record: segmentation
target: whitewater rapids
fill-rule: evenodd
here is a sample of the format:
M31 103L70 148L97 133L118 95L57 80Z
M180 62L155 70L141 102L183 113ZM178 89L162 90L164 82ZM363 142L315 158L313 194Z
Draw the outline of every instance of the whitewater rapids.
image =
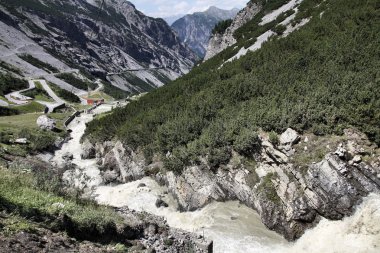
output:
M203 209L192 212L177 212L178 205L174 198L168 193L166 188L158 185L153 179L148 178L125 184L110 186L98 186L102 182L99 170L94 159L90 160L82 160L80 156L81 150L80 140L86 128L86 123L93 119L93 115L83 114L70 124L72 139L63 145L62 149L56 152L53 161L59 164L62 160L62 155L69 151L74 154L73 162L81 168L86 174L87 185L94 189L91 194L98 203L118 207L127 206L131 209L147 212L164 217L170 226L203 235L214 241L214 252L219 253L380 253L380 195L372 194L364 199L363 203L359 206L353 216L344 219L340 221L331 221L324 219L314 228L309 230L297 241L293 243L287 241L278 234L266 228L261 221L257 212L235 201L221 203L215 202L208 205ZM169 204L168 208L161 207L157 208L154 204L159 197ZM103 105L96 109L95 114L111 110L112 106ZM78 178L75 187L80 186L83 179Z
M166 188L160 186L153 180L149 178L125 184L114 186L100 186L94 192L97 202L116 207L126 206L137 211L145 211L157 215L165 217L169 226L204 235L214 241L214 252L219 253L349 253L380 253L380 195L373 194L364 199L363 203L358 208L354 215L346 218L341 221L331 221L324 219L314 228L307 231L299 240L294 243L287 242L279 235L269 230L263 225L257 212L237 202L214 202L202 209L194 212L178 212L176 202L173 197L166 193ZM157 198L161 198L169 204L168 208L156 208L155 203ZM145 187L137 187L141 184L145 184Z

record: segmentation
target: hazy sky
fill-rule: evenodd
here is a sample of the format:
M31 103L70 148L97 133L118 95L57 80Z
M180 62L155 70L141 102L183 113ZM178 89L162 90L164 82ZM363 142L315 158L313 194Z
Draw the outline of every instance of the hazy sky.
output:
M128 0L135 5L137 9L141 11L145 14L149 16L156 17L165 17L174 16L180 14L185 14L192 13L198 11L202 11L206 10L209 6L216 6L222 9L231 9L235 7L240 8L244 7L249 0Z

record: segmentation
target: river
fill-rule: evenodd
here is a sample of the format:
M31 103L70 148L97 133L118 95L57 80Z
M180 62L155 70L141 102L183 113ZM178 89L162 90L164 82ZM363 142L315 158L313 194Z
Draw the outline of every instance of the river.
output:
M168 193L166 188L158 185L152 178L145 178L131 183L109 186L100 185L102 181L95 160L82 160L80 156L81 149L80 139L85 130L86 123L92 120L93 115L83 114L72 122L69 127L72 131L72 139L63 145L62 149L57 151L53 160L57 163L62 162L62 155L68 151L74 154L73 163L77 164L85 173L86 184L92 188L91 194L98 203L118 207L125 206L138 211L144 211L164 217L170 226L196 233L201 234L214 241L214 252L219 253L348 253L380 253L380 195L373 194L366 198L358 208L354 215L341 221L329 221L324 219L314 228L309 230L295 243L288 242L279 235L264 226L257 212L235 201L221 203L215 202L198 211L192 212L177 212L177 204L174 198ZM166 208L154 206L157 198L161 198L170 205ZM102 113L110 110L111 106L103 105L96 109L94 113ZM76 186L83 184L83 177L76 180Z

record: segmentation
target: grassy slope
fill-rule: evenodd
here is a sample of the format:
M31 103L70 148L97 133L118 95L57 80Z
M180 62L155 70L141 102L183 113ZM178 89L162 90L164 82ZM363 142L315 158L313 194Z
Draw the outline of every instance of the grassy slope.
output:
M260 127L267 131L281 132L289 126L301 132L311 131L318 135L341 134L342 129L351 126L357 127L378 144L380 143L380 89L379 78L380 58L378 54L380 42L379 26L379 7L375 0L330 1L314 0L305 0L300 7L301 12L296 17L297 22L306 17L312 17L310 22L300 30L283 39L274 38L260 49L218 69L222 62L235 54L231 48L196 68L187 75L147 95L140 100L118 110L113 114L90 123L86 135L98 140L106 140L115 136L134 148L143 148L148 158L154 152L165 153L170 150L174 156L166 164L169 169L179 169L184 165L194 162L199 155L209 155L209 162L217 165L228 160L232 149L251 152L257 144L256 128ZM244 26L241 30L248 35L253 33ZM248 41L246 36L242 43Z

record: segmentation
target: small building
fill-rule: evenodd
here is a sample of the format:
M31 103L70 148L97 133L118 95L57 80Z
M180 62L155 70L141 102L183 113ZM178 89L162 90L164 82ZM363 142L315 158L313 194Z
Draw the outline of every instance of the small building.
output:
M85 98L87 103L87 105L99 105L104 103L105 102L104 98Z

